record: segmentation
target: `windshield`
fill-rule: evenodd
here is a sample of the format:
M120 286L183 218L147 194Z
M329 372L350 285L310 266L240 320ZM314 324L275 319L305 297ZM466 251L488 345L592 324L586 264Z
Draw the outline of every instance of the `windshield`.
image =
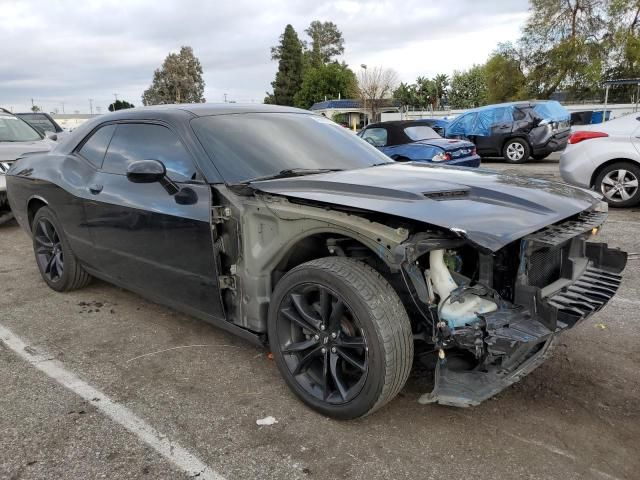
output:
M34 141L43 139L38 132L31 127L25 122L18 118L10 116L0 116L0 142L15 142Z
M39 128L43 131L47 131L55 133L58 131L55 126L44 114L19 114L21 118L32 126Z
M247 113L201 117L191 121L194 132L226 182L238 183L259 177L274 175L284 170L297 169L321 170L332 169L358 169L393 161L348 130L325 118L310 114L280 113Z
M441 138L431 127L427 126L411 126L404 129L405 134L412 140L415 141Z

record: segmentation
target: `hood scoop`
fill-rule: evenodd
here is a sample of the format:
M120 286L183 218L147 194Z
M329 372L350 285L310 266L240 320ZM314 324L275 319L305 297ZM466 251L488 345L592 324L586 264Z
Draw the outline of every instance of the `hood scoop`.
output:
M424 197L434 200L438 201L449 200L463 199L469 197L469 190L463 189L459 190L439 191L429 192L423 193Z

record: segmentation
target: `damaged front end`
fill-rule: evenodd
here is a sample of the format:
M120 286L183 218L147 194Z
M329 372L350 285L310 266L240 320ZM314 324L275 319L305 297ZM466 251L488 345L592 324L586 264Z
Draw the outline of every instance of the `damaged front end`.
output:
M593 241L607 213L594 208L526 236L494 252L473 247L464 237L464 232L457 232L458 239L415 236L396 250L397 257L404 259L402 272L423 322L424 330L416 337L425 341L436 360L435 382L433 390L420 398L420 403L435 403L464 407L477 405L517 381L543 363L550 353L555 337L599 310L613 297L621 282L620 274L626 264L626 253Z

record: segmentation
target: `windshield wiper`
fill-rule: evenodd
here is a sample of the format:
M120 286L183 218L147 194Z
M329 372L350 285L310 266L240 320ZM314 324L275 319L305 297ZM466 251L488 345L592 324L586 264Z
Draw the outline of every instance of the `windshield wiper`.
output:
M343 169L335 168L337 169L321 169L299 168L294 168L290 169L284 169L277 173L269 175L257 177L247 180L238 183L241 184L247 184L255 182L283 178L316 174L327 173L331 172L342 171Z

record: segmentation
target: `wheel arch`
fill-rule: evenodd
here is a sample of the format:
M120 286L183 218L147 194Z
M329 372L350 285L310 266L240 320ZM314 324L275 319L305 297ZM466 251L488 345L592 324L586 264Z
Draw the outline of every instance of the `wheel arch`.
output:
M619 157L621 158L616 158L606 161L601 164L593 171L589 184L591 188L596 188L595 182L600 173L607 167L613 164L623 162L634 164L637 166L640 166L640 162L638 162L629 158Z
M48 202L42 197L35 195L28 200L27 205L27 212L28 226L29 232L31 232L33 221L38 211L43 207L48 206Z
M324 229L308 232L305 236L296 239L288 247L284 255L272 270L272 289L281 276L297 266L312 260L334 255L341 256L354 257L356 252L360 255L356 258L368 259L375 264L379 264L379 268L373 267L377 270L383 269L389 270L389 265L386 259L375 250L386 249L384 245L379 244L374 245L372 239L360 238L344 229Z

